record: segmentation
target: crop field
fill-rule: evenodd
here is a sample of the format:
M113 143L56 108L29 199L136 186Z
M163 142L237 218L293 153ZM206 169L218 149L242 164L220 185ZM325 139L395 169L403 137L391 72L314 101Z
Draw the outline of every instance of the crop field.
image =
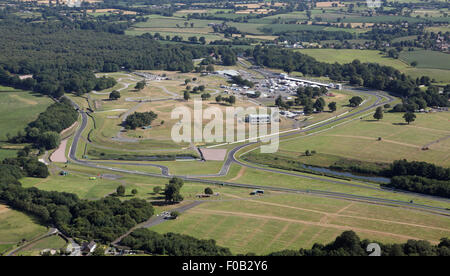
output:
M385 242L403 242L409 239L426 239L434 243L438 242L441 237L449 234L450 219L443 217L430 215L419 212L389 207L350 202L341 200L299 195L290 195L281 193L254 197L254 198L235 196L234 200L230 200L219 202L206 202L182 214L177 220L169 221L151 228L151 230L163 233L172 232L192 235L198 238L207 239L211 238L216 240L219 245L229 247L233 253L248 253L265 254L275 251L286 249L310 248L315 242L326 243L331 241L343 231L352 229L362 238L367 238Z
M400 59L401 59L408 63L415 61L418 63L417 68L433 68L437 69L450 70L450 55L444 53L428 50L417 50L415 51L408 51L400 53ZM449 72L450 74L450 71L446 71Z
M22 131L26 127L28 123L32 121L53 102L47 97L27 91L22 91L7 87L0 86L0 116L3 120L0 120L0 140L5 140L8 132L12 136L16 135L18 131Z

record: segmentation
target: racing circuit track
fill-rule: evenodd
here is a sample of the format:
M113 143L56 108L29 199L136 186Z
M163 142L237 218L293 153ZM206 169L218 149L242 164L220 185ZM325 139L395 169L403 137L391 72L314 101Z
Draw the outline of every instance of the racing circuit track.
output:
M82 133L87 125L87 113L79 108L78 104L72 102L82 116L82 122L76 132L71 146L69 152L69 159L76 164L89 167L131 174L165 178L178 177L187 181L226 186L254 189L264 189L283 192L309 194L324 197L329 197L347 200L364 202L374 204L389 205L416 209L429 212L437 213L443 215L450 215L450 209L419 204L405 201L393 200L375 197L361 196L350 194L309 189L295 189L279 187L265 186L204 179L204 177L211 177L226 176L232 164L235 163L242 166L277 174L282 174L297 177L318 180L337 184L346 185L368 189L382 190L395 193L403 193L428 198L432 198L440 201L449 202L448 199L412 193L383 189L376 187L372 187L331 179L320 178L315 176L303 175L273 169L244 163L235 158L235 154L240 150L260 142L250 142L238 145L229 151L225 161L219 173L207 175L170 175L168 167L157 164L145 163L121 162L108 161L96 162L81 160L76 157L77 147ZM384 104L392 102L395 99L385 92L354 88L348 88L351 90L360 93L368 94L376 97L376 101L370 105L357 111L348 113L346 115L322 122L310 127L283 134L279 136L280 139L296 135L331 125L362 114ZM151 166L161 169L161 174L136 171L119 168L108 167L107 165L120 165ZM383 98L387 100L383 102Z

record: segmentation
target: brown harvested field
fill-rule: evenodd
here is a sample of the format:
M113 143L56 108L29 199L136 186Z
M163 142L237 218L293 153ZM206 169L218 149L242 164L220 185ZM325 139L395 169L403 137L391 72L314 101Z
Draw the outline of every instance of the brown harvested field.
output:
M264 5L265 4L254 3L256 4L237 4L234 6L241 7L247 7L249 9L257 9Z
M252 14L250 13L257 14L266 14L270 12L275 11L274 9L246 9L248 10L237 11L236 14Z
M117 13L122 12L124 14L136 14L138 13L134 11L130 11L115 9L90 9L86 11L88 12L86 13Z
M342 7L346 5L342 4L341 4L337 1L332 1L328 2L318 2L316 3L316 7L319 8L332 7L332 4L337 4L338 7Z
M209 10L203 9L188 9L184 10L176 11L179 13L208 13Z

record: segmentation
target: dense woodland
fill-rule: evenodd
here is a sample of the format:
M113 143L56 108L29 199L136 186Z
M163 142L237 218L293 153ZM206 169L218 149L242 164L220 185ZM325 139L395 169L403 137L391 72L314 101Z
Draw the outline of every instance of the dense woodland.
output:
M110 72L124 70L152 69L190 71L194 69L191 59L201 57L207 52L207 48L195 47L183 45L162 45L153 39L147 36L136 37L113 34L108 32L91 30L83 30L64 22L50 22L30 24L25 24L17 18L9 18L0 21L0 67L12 74L32 74L34 78L21 81L17 78L6 78L4 70L0 71L0 83L6 85L27 89L32 89L43 94L59 96L65 92L74 92L82 94L92 90L110 87L116 83L106 79L96 79L93 72Z

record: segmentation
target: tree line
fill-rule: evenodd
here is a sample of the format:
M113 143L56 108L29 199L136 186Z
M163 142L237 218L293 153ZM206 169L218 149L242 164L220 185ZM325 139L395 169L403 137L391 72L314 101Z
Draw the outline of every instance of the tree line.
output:
M404 190L414 192L450 198L450 168L446 168L425 162L413 161L409 162L406 160L397 160L392 163L389 168L383 172L384 175L392 177L390 183L381 185L385 187Z

